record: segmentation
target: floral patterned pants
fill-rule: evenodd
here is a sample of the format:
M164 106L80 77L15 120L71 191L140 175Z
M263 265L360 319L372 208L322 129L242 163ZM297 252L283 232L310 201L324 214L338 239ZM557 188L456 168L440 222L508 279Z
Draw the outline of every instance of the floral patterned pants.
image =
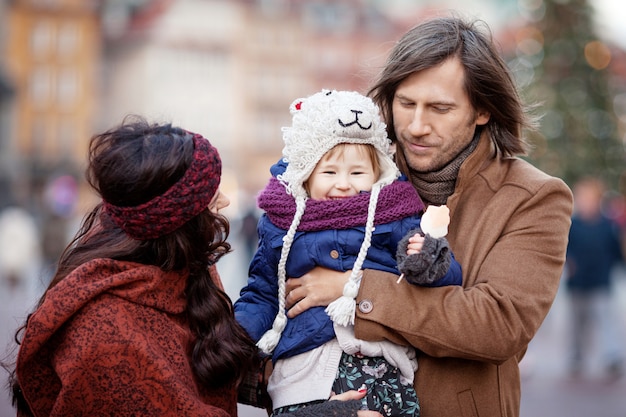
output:
M400 372L382 357L373 358L343 353L339 365L336 379L333 385L333 392L339 394L351 390L357 390L364 385L367 389L367 395L361 400L363 404L362 408L380 412L384 416L420 417L420 408L416 393L412 385L403 385L400 381ZM286 406L274 410L273 417L281 413L292 412L305 407L311 403Z

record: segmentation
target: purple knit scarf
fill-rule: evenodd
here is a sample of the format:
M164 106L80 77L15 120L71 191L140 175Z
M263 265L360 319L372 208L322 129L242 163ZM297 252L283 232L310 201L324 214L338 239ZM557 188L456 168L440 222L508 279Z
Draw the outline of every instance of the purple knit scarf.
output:
M304 213L297 230L302 231L314 231L330 229L345 229L358 226L365 226L367 217L370 193L362 193L353 197L340 200L317 200L307 199ZM409 181L396 181L381 189L377 203L374 225L383 224L417 214L424 209L424 204ZM275 178L271 178L265 189L258 195L258 207L265 211L273 224L285 230L289 229L296 211L295 199L287 193L284 186Z

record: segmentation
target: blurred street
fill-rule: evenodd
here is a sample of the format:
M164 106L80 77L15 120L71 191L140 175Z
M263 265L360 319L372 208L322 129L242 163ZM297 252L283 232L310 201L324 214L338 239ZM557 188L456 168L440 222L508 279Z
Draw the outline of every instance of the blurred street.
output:
M611 379L604 374L596 348L592 343L590 355L584 371L576 378L569 376L567 368L567 346L569 340L566 293L560 291L547 318L529 347L528 353L522 362L522 394L521 417L558 417L562 416L575 417L591 416L598 417L626 417L626 376L616 379ZM615 300L621 322L622 350L626 356L626 270L618 270L615 276Z
M522 363L522 392L521 417L626 417L626 377L611 381L603 376L597 356L591 357L585 372L577 379L570 378L566 371L567 313L565 295L560 292L550 313L530 346L526 357ZM17 325L32 307L36 297L41 288L35 279L30 285L22 285L11 290L2 279L0 286L0 339L3 347L9 342ZM245 282L248 261L243 250L243 243L236 232L238 226L232 225L231 243L236 250L221 260L218 266L228 294L234 299ZM626 272L620 271L617 281L615 294L621 318L622 336L626 338ZM10 407L5 386L6 376L3 371L0 377L3 389L0 398L0 417L14 416L15 412ZM262 417L266 415L263 410L240 405L239 410L240 417ZM626 339L623 344L626 352Z

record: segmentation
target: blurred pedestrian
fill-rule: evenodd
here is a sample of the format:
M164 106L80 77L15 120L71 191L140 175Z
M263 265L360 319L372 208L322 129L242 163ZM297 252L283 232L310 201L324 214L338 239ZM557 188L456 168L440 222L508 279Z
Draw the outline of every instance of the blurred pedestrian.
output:
M0 211L0 280L2 284L13 290L20 286L34 286L30 281L34 280L38 272L41 261L41 255L40 234L33 216L23 208L18 206L11 206Z
M592 336L597 335L603 364L610 376L620 376L623 370L623 349L618 319L612 297L613 293L612 275L616 267L623 262L623 258L618 225L603 213L603 197L606 191L604 183L599 178L589 177L577 182L574 187L574 211L567 250L566 263L566 287L569 297L571 329L569 368L571 375L577 375L582 371Z

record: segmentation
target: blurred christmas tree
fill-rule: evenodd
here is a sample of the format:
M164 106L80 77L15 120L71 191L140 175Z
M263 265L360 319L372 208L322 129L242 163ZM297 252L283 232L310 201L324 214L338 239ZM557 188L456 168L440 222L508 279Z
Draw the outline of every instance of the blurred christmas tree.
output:
M517 33L517 57L511 62L528 98L540 104L539 111L543 116L539 133L530 135L530 140L534 147L530 159L546 172L561 177L570 185L582 176L593 175L601 177L613 188L617 188L626 165L626 154L617 116L613 108L613 101L617 93L615 80L610 71L612 52L609 46L595 35L592 16L593 11L586 0L520 0L530 23Z

